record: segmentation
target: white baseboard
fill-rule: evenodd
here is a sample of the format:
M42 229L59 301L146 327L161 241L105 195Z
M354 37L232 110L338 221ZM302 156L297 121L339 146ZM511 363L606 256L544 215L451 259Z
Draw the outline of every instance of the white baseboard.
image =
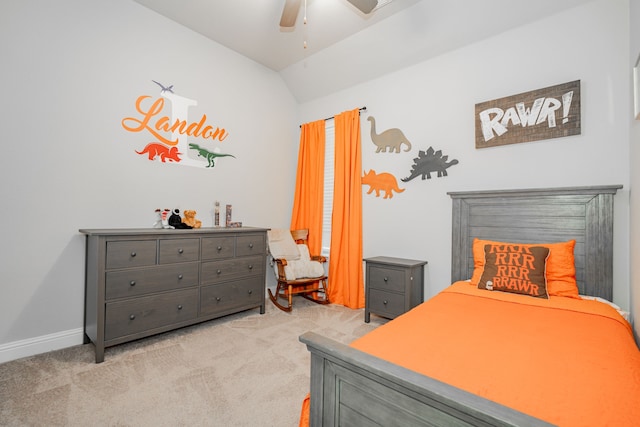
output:
M0 363L4 363L10 361L51 351L82 344L84 341L84 332L83 328L79 328L33 338L22 340L0 345Z

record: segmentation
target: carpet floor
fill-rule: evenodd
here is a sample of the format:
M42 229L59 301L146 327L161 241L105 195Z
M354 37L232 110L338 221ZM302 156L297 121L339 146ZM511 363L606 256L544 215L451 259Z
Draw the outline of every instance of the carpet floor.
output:
M348 343L388 321L373 315L369 324L364 323L364 309L354 310L338 305L318 305L296 296L293 312L286 313L278 309L267 299L266 312L262 315L255 309L189 327L106 349L104 363L95 364L93 344L81 345L0 364L0 426L298 426L301 402L309 390L310 354L297 337L307 331L313 331L343 343Z

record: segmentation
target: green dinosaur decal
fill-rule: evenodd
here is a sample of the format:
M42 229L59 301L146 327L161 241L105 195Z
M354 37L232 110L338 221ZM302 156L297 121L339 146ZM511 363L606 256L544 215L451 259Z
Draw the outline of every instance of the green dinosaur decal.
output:
M198 156L203 157L207 160L208 163L206 167L214 167L215 165L214 159L217 157L225 157L227 156L236 158L234 155L228 154L224 154L212 152L202 148L198 144L189 143L189 148L198 151Z

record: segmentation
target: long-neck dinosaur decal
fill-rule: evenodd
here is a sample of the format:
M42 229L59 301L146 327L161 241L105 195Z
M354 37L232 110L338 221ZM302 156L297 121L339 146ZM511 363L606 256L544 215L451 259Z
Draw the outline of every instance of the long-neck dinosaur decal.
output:
M203 157L207 160L208 163L206 167L214 167L215 165L214 159L217 157L227 157L227 156L235 158L236 157L230 154L225 154L212 152L202 148L198 145L193 143L189 143L189 148L198 151L198 156Z

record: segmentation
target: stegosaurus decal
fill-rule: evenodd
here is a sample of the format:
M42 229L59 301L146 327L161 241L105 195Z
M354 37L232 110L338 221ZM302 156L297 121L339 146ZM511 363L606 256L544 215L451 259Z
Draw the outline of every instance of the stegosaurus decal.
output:
M414 164L412 167L410 177L400 179L403 182L407 182L419 176L422 176L422 180L431 179L431 173L436 172L438 177L447 176L447 168L448 168L459 163L455 158L448 162L448 156L442 156L442 150L435 151L431 146L427 151L420 150L417 158L414 158Z

